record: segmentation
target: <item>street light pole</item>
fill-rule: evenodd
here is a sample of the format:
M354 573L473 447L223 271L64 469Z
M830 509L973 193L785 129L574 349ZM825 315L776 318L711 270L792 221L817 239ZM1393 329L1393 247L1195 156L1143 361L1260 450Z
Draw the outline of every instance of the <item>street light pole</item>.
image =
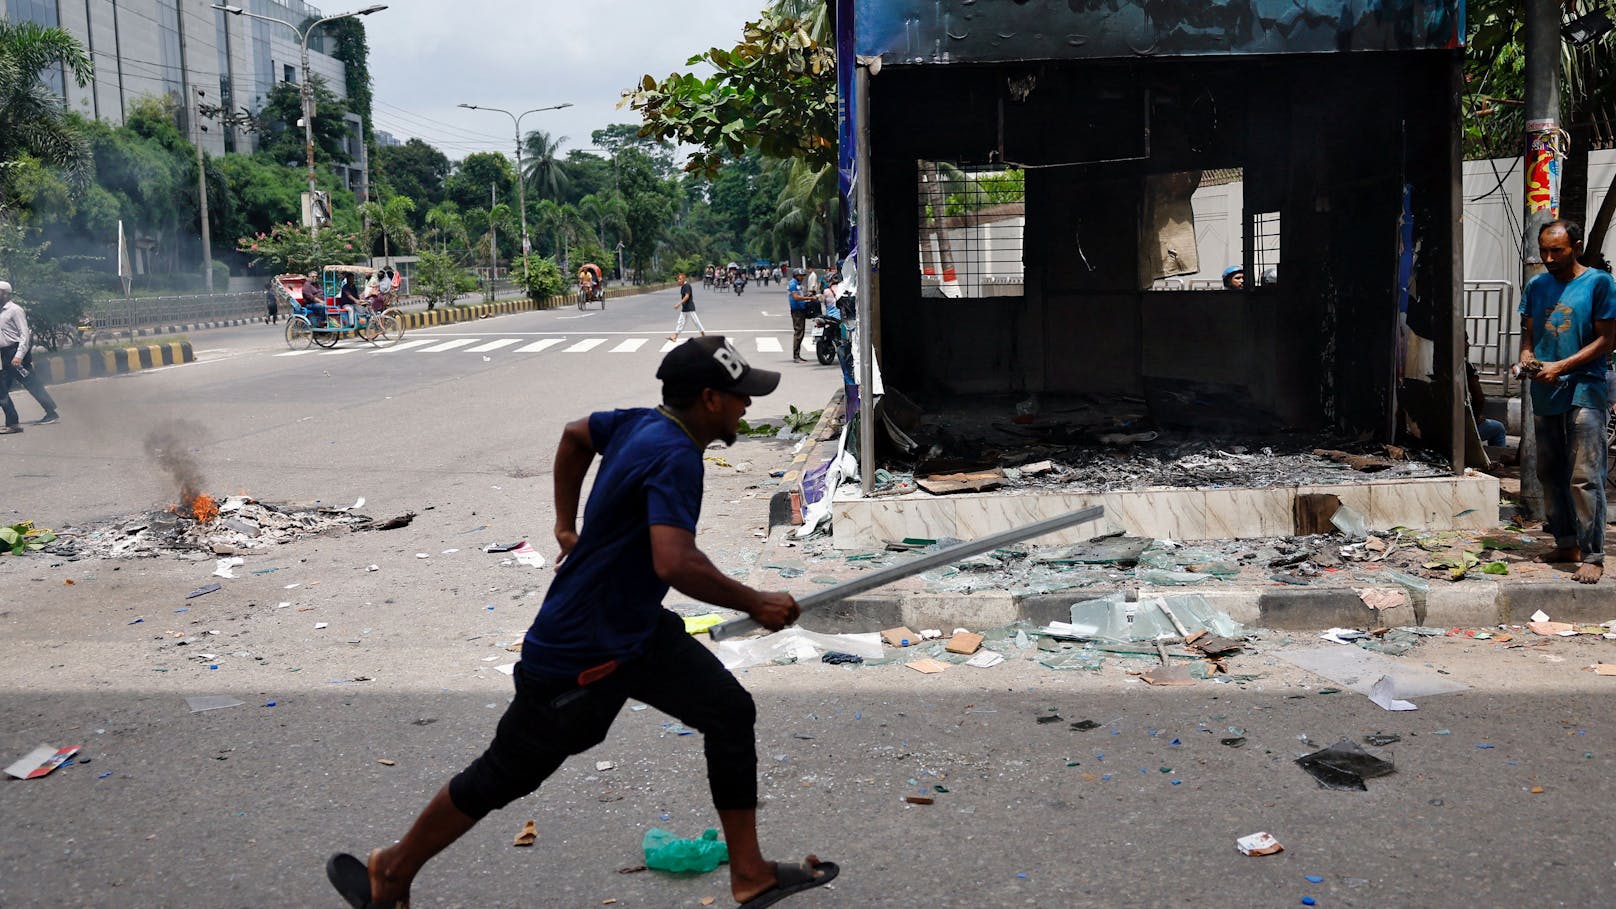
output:
M317 233L318 225L313 208L316 191L313 124L314 102L311 80L311 70L308 43L313 32L326 23L342 19L367 15L387 9L387 5L380 4L319 19L304 29L300 29L294 24L282 19L250 12L242 8L225 4L215 4L212 8L234 15L278 23L291 29L299 35L300 43L302 80L300 96L305 135L307 166L307 177L310 206L310 224L311 236Z
M530 243L526 219L525 204L524 177L522 161L522 138L520 126L521 119L531 113L562 109L573 106L571 102L566 102L556 105L528 110L519 115L504 109L465 103L457 104L458 107L474 110L486 110L504 113L513 120L516 145L516 177L521 233L521 245L524 269L524 288L530 283L528 256L530 249Z

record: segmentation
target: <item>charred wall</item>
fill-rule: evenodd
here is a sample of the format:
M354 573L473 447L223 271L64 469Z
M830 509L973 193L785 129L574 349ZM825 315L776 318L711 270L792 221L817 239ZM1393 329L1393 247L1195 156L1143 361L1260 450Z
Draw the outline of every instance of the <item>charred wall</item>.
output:
M1451 256L1456 229L1447 213L1455 187L1451 132L1453 52L1401 53L1288 55L1269 57L887 68L871 82L872 163L881 260L881 340L884 372L896 387L932 396L1018 392L1134 394L1157 400L1189 389L1201 410L1174 417L1193 425L1253 418L1274 428L1331 428L1388 435L1393 425L1398 357L1398 221L1408 183L1418 251L1408 319L1415 330L1437 342L1441 367L1452 287ZM1148 180L1155 175L1242 168L1245 213L1280 212L1280 279L1248 290L1149 291L1139 272ZM922 293L915 167L920 158L966 164L1025 165L1024 289L1022 295L980 299L939 299Z

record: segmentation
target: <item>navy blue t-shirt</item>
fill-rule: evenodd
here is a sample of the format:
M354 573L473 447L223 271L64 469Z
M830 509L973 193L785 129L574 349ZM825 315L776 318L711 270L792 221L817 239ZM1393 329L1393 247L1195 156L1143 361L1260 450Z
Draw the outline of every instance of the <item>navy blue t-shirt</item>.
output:
M656 628L668 586L655 574L650 541L651 525L668 525L695 533L700 510L704 474L701 450L676 422L656 409L637 408L591 414L588 433L602 461L586 504L578 543L558 570L524 642L521 668L543 677L568 678L606 662L637 657Z

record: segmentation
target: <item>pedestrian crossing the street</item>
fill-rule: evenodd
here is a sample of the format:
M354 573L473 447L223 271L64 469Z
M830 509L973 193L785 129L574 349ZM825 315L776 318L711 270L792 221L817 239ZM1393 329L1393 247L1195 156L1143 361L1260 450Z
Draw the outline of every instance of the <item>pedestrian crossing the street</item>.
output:
M605 337L509 337L478 336L472 337L409 339L390 346L374 347L354 339L344 339L336 348L326 349L317 347L275 353L277 357L334 356L360 353L374 355L394 355L402 353L441 354L471 353L484 355L484 359L495 359L489 354L524 355L544 353L571 354L594 352L605 354L666 353L687 339L672 340L650 337L609 338ZM785 349L781 338L771 335L757 335L750 338L732 337L732 342L745 353L766 354L783 354Z

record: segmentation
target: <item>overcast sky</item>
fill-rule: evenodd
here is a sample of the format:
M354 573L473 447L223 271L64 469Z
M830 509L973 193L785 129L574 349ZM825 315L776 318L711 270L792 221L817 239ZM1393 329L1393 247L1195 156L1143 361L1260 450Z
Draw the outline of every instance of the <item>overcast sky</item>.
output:
M674 71L686 72L685 60L714 46L729 49L740 40L743 23L757 18L766 0L540 0L527 4L498 0L393 0L387 10L365 17L374 90L374 125L404 140L415 137L432 144L456 161L476 151L498 151L513 158L515 136L509 116L457 108L461 102L503 108L515 113L570 101L574 107L526 115L521 124L524 133L537 129L569 138L562 149L590 148L590 132L615 122L640 123L636 112L614 108L622 92L648 73L659 80ZM327 16L353 8L326 0L316 4Z

